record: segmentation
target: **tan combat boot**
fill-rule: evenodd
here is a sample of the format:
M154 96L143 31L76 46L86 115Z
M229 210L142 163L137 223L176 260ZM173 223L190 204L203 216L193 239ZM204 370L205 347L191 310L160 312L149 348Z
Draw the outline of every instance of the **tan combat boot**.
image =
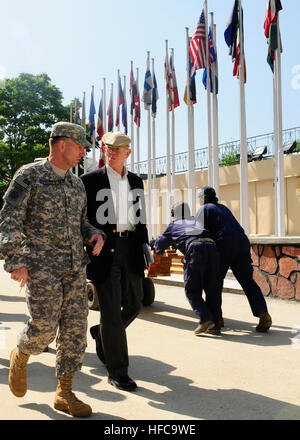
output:
M92 411L91 407L78 399L72 391L72 384L74 373L62 376L58 378L59 383L56 392L54 403L54 408L62 411L66 411L73 416L78 417L87 417L91 415Z
M17 347L11 352L10 359L10 367L8 381L9 386L11 391L14 395L18 397L22 397L26 394L27 390L27 363L30 355L22 353Z

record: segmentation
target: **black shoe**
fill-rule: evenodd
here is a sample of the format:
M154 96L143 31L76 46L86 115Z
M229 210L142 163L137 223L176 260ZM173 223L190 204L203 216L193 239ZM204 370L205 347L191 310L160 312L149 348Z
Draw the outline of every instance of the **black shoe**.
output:
M125 375L123 376L111 377L110 375L108 378L108 383L114 386L119 389L127 391L132 391L136 389L137 388L137 384L127 375Z
M99 334L99 326L94 326L90 328L90 333L93 339L95 340L96 344L96 351L97 355L101 362L102 362L105 366L106 362L103 349L102 342L101 338Z

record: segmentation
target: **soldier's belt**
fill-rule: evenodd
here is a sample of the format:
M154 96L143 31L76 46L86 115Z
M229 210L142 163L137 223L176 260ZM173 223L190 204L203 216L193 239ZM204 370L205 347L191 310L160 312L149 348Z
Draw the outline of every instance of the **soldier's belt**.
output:
M124 238L128 238L134 235L135 232L133 231L129 231L125 230L127 231L120 231L122 232L116 231L115 234L119 237Z

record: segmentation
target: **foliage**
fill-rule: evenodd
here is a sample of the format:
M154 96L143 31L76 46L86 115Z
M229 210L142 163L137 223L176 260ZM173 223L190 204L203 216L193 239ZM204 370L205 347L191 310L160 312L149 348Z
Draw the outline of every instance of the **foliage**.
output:
M44 73L36 76L28 73L22 73L16 78L5 80L5 88L0 89L0 197L3 195L16 170L24 164L32 162L37 157L46 157L49 151L48 146L49 133L52 125L58 121L68 121L70 117L70 110L69 106L65 107L62 103L63 97L61 91L55 86L51 82L50 78Z
M224 155L223 156L221 159L219 163L219 166L226 166L235 165L239 163L239 160L236 152L231 152L231 153Z

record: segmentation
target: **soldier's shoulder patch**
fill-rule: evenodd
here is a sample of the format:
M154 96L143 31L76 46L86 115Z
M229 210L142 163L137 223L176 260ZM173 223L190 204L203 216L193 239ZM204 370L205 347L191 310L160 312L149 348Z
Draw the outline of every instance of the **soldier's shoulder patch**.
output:
M11 183L7 191L4 196L4 200L8 203L16 207L20 206L26 196L26 195L30 189L31 183L28 177L25 176L21 174L19 174Z

